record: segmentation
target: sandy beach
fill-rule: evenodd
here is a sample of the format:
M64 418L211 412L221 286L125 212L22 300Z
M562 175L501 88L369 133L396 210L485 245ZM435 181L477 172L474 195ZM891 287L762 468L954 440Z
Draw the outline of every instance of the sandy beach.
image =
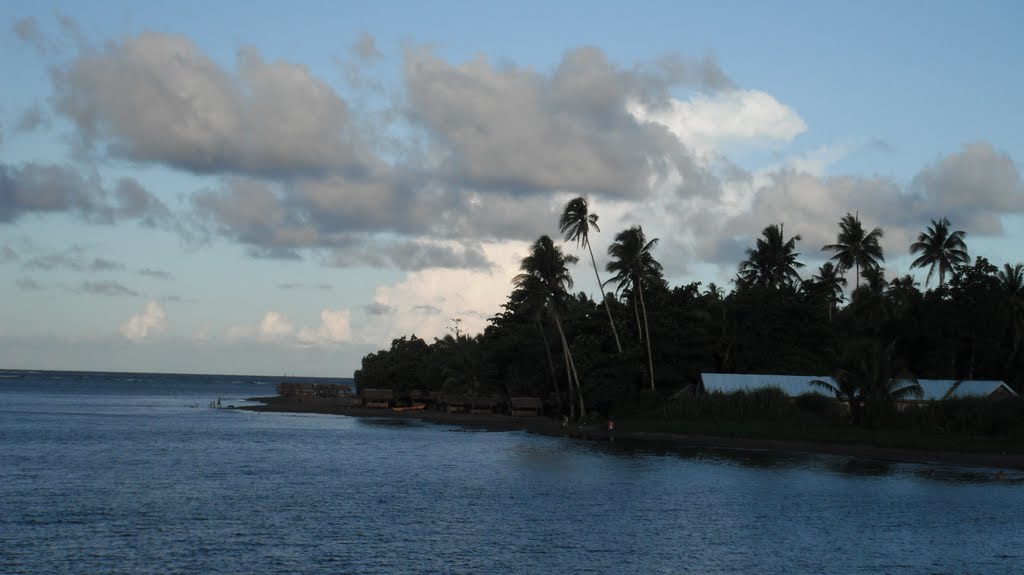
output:
M690 447L832 454L886 461L945 464L1002 469L1024 470L1024 454L938 452L879 447L870 445L857 445L811 442L646 432L625 429L618 423L613 435L616 440L641 441L680 447ZM344 406L332 399L303 399L269 397L251 399L263 405L239 407L245 410L269 412L330 414L342 416L405 419L482 429L490 431L509 431L520 430L543 435L568 437L581 440L610 441L611 434L604 425L579 426L572 423L563 430L560 421L549 417L513 417L508 415L451 413L427 410L395 412L391 410Z

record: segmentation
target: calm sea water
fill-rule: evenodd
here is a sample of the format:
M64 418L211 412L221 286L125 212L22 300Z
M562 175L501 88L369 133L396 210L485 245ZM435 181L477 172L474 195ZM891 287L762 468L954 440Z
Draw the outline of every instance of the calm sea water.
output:
M675 450L624 444L592 443L511 432L495 433L381 419L257 413L206 407L214 399L239 406L246 397L272 395L275 380L265 378L0 371L0 573L375 573L707 573L942 573L1017 574L1024 572L1024 477L1013 471L1009 481L993 481L995 470L885 463L836 457L716 450Z

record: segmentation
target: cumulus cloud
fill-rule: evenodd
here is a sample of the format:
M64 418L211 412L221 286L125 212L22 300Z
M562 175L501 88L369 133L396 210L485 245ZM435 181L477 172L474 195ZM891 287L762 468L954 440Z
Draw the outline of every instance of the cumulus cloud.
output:
M671 99L667 104L657 108L649 109L636 102L629 102L628 110L641 121L658 124L667 128L683 142L695 149L705 153L720 149L725 145L739 142L756 144L777 142L787 143L808 128L796 111L782 104L769 94L758 90L733 90L711 94L698 93L688 100Z
M150 301L143 312L133 316L125 323L121 325L120 330L121 334L127 339L134 341L141 341L146 339L163 331L166 323L166 314L158 302L154 301Z
M866 227L881 227L886 234L882 244L887 254L904 255L917 234L933 219L949 216L956 229L963 229L971 235L998 235L1003 233L1002 216L1024 212L1024 185L1013 161L987 144L971 144L923 169L905 186L891 178L846 175L826 177L786 168L775 172L748 175L739 185L745 188L746 205L733 213L693 219L698 231L697 255L709 261L738 263L744 246L766 226L773 223L785 223L787 233L803 235L801 250L807 259L821 257L820 246L836 241L839 219L847 213L857 213Z
M408 49L404 58L405 119L423 138L413 138L397 155L403 160L393 165L370 161L360 170L336 170L271 182L250 178L233 178L193 196L193 207L206 233L230 238L248 246L252 255L296 259L309 250L328 250L328 265L390 267L406 270L442 268L485 268L491 263L481 256L479 242L529 240L549 231L568 195L584 193L634 200L664 188L677 195L713 198L720 192L715 176L696 163L684 142L659 123L638 121L627 109L630 102L642 102L650 111L669 104L668 92L673 86L713 90L731 85L712 59L691 61L675 58L628 69L613 65L597 48L582 48L568 52L550 74L508 66L494 67L482 58L455 66L422 49Z
M616 68L598 48L581 48L567 52L553 73L547 76L528 69L493 66L481 58L454 67L426 50L409 50L405 56L404 75L410 106L409 117L426 131L438 147L439 169L454 183L477 189L525 192L562 191L638 197L646 196L651 172L674 170L687 175L695 170L688 152L665 129L637 121L627 110L628 102L642 95L652 106L664 103L664 93L677 78Z
M290 319L285 314L275 311L266 312L260 322L255 327L243 326L236 326L229 329L227 333L228 340L250 340L287 345L307 346L314 345L327 345L351 341L350 311L343 309L335 310L325 309L320 312L320 324L315 326L304 326L297 329Z
M947 216L957 218L960 225L965 227L973 233L985 235L998 235L1003 233L1001 214L1024 212L1024 184L1014 161L1006 153L998 152L988 143L980 142L965 145L959 152L945 157L918 173L912 181L911 188L921 199L917 212L921 220L936 219Z
M106 189L97 174L86 175L71 166L34 163L30 162L19 166L0 165L0 223L13 222L25 214L60 213L71 213L89 222L110 224L122 218L142 220L153 225L167 222L171 217L170 212L162 202L132 178L120 179L113 190Z
M322 345L348 342L352 340L351 322L351 310L341 309L337 310L323 309L320 315L321 325L316 327L304 327L297 334L297 339L301 345Z
M97 50L83 50L71 64L54 72L55 109L74 124L85 149L105 143L107 153L140 161L160 163L196 172L225 172L290 173L360 165L360 154L348 128L350 120L347 105L327 84L312 75L305 66L283 62L266 62L254 48L240 49L234 71L224 70L187 38L156 33L143 33Z
M291 335L294 331L294 328L289 320L285 315L275 311L268 311L258 326L257 333L259 337L269 339L275 339Z
M368 315L366 321L360 323L354 334L354 340L385 346L396 334L414 334L429 339L446 335L452 324L452 318L463 318L461 326L466 333L478 333L483 331L487 319L499 311L512 287L512 279L518 272L520 261L527 254L528 245L522 241L483 244L484 252L493 265L486 270L448 269L429 269L409 273L400 282L376 287L372 305L373 309L390 312Z

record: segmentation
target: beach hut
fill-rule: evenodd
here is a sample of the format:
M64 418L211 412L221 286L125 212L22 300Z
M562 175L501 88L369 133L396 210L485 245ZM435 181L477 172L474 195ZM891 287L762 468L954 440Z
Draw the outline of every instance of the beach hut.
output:
M830 376L806 376L754 374L710 373L701 373L700 390L706 393L718 392L727 394L741 391L750 392L761 389L770 388L777 388L789 397L797 397L801 395L811 393L828 397L832 397L828 390L811 384L812 380L822 380L835 386L835 382Z
M500 402L498 398L491 396L493 397L477 397L472 399L470 403L470 413L475 414L493 414Z
M394 399L394 394L392 390L388 389L364 389L362 393L362 397L365 407L374 408L390 408Z
M434 405L441 410L450 413L464 413L469 411L472 407L472 403L469 397L460 395L450 394L441 394Z
M515 417L526 416L540 416L543 411L543 403L540 398L530 397L512 397L509 401L510 414Z

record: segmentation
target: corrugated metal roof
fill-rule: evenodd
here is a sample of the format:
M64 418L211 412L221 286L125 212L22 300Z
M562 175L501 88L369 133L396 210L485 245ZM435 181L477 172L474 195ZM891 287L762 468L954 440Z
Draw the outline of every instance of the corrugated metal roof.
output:
M946 395L957 380L921 379L917 379L918 383L922 389L923 393L921 401L937 401L945 399Z
M830 376L803 376L751 374L702 373L701 378L706 392L732 393L739 391L752 391L765 388L773 387L781 389L786 395L793 397L808 393L813 393L825 396L832 396L827 390L810 384L812 380L822 380L836 386L835 382Z
M1017 396L1018 394L1002 381L996 380L963 380L954 388L950 388L947 398L982 397L986 397L1002 388L1012 396Z
M812 386L809 382L817 379L836 385L835 381L830 376L793 376L785 375L751 374L701 373L701 379L706 392L732 393L739 391L751 391L771 387L779 388L788 396L794 397L807 393L814 393L827 396L832 396L828 391L816 386ZM939 401L945 399L973 397L986 397L1002 389L1009 395L1018 396L1007 384L998 380L959 380L917 379L923 391L922 401Z

